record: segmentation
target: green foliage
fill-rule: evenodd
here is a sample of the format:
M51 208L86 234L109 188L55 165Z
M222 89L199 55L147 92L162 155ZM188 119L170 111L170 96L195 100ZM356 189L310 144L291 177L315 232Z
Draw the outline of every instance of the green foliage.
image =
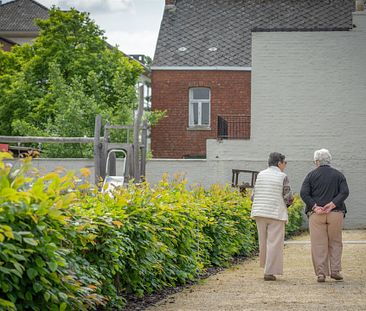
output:
M89 17L88 13L82 13L72 10L66 12L53 8L50 12L50 18L46 20L39 20L37 23L41 30L33 45L27 44L13 48L11 52L0 52L0 95L2 99L2 104L0 110L0 134L7 135L42 135L73 136L93 136L94 118L97 113L102 114L104 119L112 123L125 124L130 122L136 105L136 96L135 85L139 76L142 71L142 67L122 54L118 50L107 45L103 33ZM90 148L78 146L65 146L45 145L45 154L49 156L63 156L80 157L90 155Z
M7 167L1 159L6 154L0 155L0 271L0 308L11 310L95 310L97 306L107 309L122 310L125 294L132 293L141 296L159 289L180 284L193 280L210 266L225 265L236 255L250 256L257 248L256 229L255 223L250 217L250 199L230 187L212 186L209 190L198 186L189 190L184 181L178 178L170 182L165 176L159 184L153 187L146 183L138 185L131 184L126 188L119 188L112 196L101 193L85 182L81 183L70 173L59 171L39 178L27 161L19 169ZM301 223L301 202L298 198L290 209L290 223L287 229L290 234L296 231ZM83 169L82 174L87 177L88 172Z
M149 124L153 126L157 124L160 120L166 117L167 117L167 112L166 110L160 111L162 110L156 110L152 111L146 111L145 113L145 117Z
M287 225L285 229L286 237L290 237L295 234L298 233L302 226L304 221L303 216L304 203L303 202L298 195L296 195L292 204L288 209L289 220Z
M94 276L80 269L75 269L78 262L83 262L83 258L70 247L68 236L74 229L74 224L70 219L73 213L67 208L75 198L75 193L67 193L66 189L72 188L73 179L70 174L62 178L54 173L35 179L23 175L29 168L29 163L25 162L20 169L12 170L1 161L4 154L0 154L0 297L1 295L0 306L9 310L86 310L90 307L105 303L105 299L96 293L95 289L99 284L97 280L98 271L94 271Z

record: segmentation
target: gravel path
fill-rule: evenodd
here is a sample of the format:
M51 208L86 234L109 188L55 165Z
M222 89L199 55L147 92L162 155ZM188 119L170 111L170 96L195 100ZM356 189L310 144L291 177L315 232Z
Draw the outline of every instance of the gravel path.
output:
M278 278L276 282L264 282L262 272L259 266L257 258L251 259L239 265L228 269L185 289L181 292L173 295L145 310L152 311L237 311L241 310L270 311L278 310L315 311L321 310L366 311L366 230L361 230L343 231L344 250L343 255L343 269L342 273L345 279L342 283L327 278L326 283L317 283L313 270L311 262L309 236L305 234L286 243L285 252L284 275Z

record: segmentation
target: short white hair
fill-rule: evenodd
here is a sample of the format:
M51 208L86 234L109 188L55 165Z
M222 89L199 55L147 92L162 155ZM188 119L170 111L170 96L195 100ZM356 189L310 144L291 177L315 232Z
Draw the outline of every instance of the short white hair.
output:
M314 161L319 161L320 165L323 165L330 164L332 157L329 151L328 150L323 148L324 149L316 150L314 153Z

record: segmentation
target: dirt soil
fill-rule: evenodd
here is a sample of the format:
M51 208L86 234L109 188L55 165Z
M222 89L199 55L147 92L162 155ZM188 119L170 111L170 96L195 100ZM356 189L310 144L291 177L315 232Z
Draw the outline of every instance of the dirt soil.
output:
M344 281L340 282L327 278L325 283L317 283L311 261L309 237L306 233L287 242L285 246L284 275L277 278L276 282L264 282L263 277L263 271L259 267L258 258L251 259L218 273L191 286L178 293L174 294L145 310L152 311L222 311L241 310L270 311L278 310L285 311L289 310L304 311L332 310L351 311L366 311L366 230L353 230L351 231L343 231L343 240L344 244L342 261Z

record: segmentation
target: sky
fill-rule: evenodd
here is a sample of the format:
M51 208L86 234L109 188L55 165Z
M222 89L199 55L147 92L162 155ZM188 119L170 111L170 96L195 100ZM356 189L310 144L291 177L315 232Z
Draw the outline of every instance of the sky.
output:
M112 45L118 45L119 49L127 54L144 54L153 58L157 39L164 8L165 0L35 0L38 2L50 8L54 4L62 9L66 9L73 7L80 11L89 12L91 17L101 29L105 31L108 43ZM2 2L4 3L9 2L9 0Z

